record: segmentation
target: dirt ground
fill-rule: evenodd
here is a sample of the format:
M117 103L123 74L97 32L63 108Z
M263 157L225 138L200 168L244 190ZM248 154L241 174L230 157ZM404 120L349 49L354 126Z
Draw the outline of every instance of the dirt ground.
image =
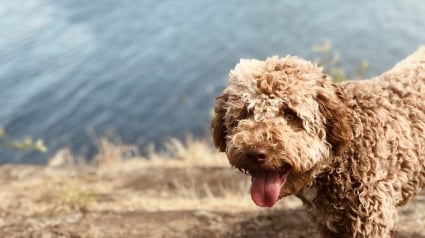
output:
M164 237L242 237L250 238L265 237L292 237L297 238L306 237L318 237L314 228L296 198L284 198L277 207L270 209L257 209L248 197L249 178L226 167L144 166L129 164L124 166L110 166L106 168L55 168L24 165L0 165L0 237L70 237L77 238L90 237L109 238ZM425 195L419 195L400 211L400 219L397 229L396 238L425 238Z

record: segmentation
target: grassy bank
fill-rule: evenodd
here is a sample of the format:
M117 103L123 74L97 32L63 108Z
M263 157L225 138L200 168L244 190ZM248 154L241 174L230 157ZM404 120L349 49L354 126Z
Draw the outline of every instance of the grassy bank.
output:
M52 158L47 166L17 165L4 165L0 167L0 237L272 237L316 237L314 227L309 221L298 200L292 197L286 198L271 209L260 209L253 205L249 195L250 178L230 168L224 155L216 152L207 141L189 138L184 142L173 139L165 143L165 150L158 152L151 151L147 156L142 157L130 152L134 149L129 145L118 145L103 139L98 139L99 152L93 162L87 163L84 159L76 157L67 149L60 151ZM425 237L425 198L419 195L410 205L401 209L397 237Z

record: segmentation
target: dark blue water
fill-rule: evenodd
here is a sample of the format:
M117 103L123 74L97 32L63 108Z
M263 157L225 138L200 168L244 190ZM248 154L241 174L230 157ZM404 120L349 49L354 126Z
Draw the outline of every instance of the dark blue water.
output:
M228 72L240 58L264 58L270 55L296 54L306 58L312 58L311 47L326 40L331 41L334 49L340 52L343 67L349 71L355 68L359 59L364 59L371 63L370 75L375 75L387 69L425 42L425 1L418 0L402 1L354 1L342 3L338 0L320 1L277 1L231 0L224 1L130 0L69 0L65 1L49 0L0 0L0 125L4 127L11 138L21 138L27 135L43 139L51 150L47 156L13 152L0 147L0 163L11 162L23 162L38 163L43 162L60 147L69 146L79 153L88 154L93 153L93 143L88 134L103 135L111 130L125 142L143 146L151 142L159 142L168 137L174 136L181 137L188 133L202 136L209 124L209 114L214 98L224 88Z

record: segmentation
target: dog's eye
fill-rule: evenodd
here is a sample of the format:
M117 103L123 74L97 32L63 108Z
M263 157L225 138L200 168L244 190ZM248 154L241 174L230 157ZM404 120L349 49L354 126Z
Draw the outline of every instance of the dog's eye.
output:
M288 121L294 121L295 120L295 116L291 115L287 115L286 117Z
M247 108L246 108L241 111L240 111L238 116L234 117L232 117L232 121L228 123L230 129L231 128L237 127L240 121L244 120L253 116L253 112L248 110Z
M301 129L303 128L303 124L302 119L298 116L296 112L289 108L285 108L282 113L283 115L283 116L289 125L293 126L296 128Z
M299 118L296 113L292 110L288 108L287 108L283 110L283 115L287 121L294 121L299 120Z
M239 118L239 120L245 119L249 118L253 116L253 111L251 110L246 109L248 108L244 108L244 109L240 115Z

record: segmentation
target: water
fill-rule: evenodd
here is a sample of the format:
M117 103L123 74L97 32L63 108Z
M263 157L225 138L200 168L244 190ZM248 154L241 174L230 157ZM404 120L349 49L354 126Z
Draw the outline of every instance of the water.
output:
M334 49L340 52L344 69L353 70L359 59L364 59L370 62L372 69L368 75L375 75L387 69L425 42L425 2L420 0L398 1L355 1L342 3L336 0L322 1L278 1L230 0L226 1L128 0L69 0L65 1L47 0L22 0L18 1L0 0L0 116L0 123L6 130L11 138L21 138L27 135L43 139L51 150L47 156L13 152L0 147L0 163L42 163L59 148L69 146L79 153L88 154L93 153L93 142L88 135L92 133L102 135L111 130L125 142L136 144L142 147L151 142L159 142L170 136L183 137L187 132L201 136L207 130L213 99L223 88L227 80L228 71L242 58L264 58L270 55L296 54L306 58L312 58L311 47L326 40L331 41Z

